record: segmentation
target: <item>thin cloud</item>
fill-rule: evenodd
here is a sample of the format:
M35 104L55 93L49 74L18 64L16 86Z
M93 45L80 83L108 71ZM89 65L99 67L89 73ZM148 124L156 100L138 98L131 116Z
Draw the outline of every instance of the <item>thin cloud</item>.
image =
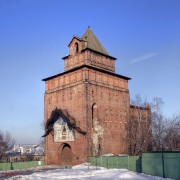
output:
M134 59L130 61L130 64L132 64L142 61L146 60L157 55L159 53L155 52L151 52L153 53L148 53Z

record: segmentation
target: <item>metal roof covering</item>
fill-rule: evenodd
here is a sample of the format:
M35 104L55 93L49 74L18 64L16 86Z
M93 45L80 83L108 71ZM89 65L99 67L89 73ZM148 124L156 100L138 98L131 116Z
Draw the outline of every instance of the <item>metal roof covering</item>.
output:
M95 35L92 31L90 27L88 27L88 28L84 34L83 33L82 39L87 42L87 47L85 47L96 51L106 55L110 55L109 54L106 50L102 45Z

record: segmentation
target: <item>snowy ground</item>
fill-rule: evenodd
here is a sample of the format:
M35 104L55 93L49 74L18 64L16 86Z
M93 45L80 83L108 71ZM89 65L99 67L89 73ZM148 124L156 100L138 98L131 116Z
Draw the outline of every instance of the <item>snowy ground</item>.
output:
M83 165L78 165L71 168L73 169L52 169L58 167L52 167L54 166L49 167L39 168L31 169L31 173L26 173L29 174L29 175L24 175L21 173L13 174L16 175L9 178L8 177L2 179L17 180L19 179L24 180L74 180L120 180L118 179L127 180L163 180L164 178L153 176L149 176L144 174L140 174L124 169L109 169L97 167L92 166L88 164L81 164ZM25 173L27 171L23 171Z

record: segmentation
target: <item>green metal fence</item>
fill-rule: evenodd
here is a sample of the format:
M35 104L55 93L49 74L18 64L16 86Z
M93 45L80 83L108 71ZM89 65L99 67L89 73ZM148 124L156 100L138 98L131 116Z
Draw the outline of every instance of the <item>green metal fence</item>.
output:
M25 162L14 162L4 163L0 163L0 171L15 170L20 169L18 170L23 169L30 168L39 166L44 165L44 161L27 161Z
M179 151L177 152L147 152L142 154L142 156L116 156L102 157L104 156L96 157L89 157L88 159L91 164L97 166L109 168L116 168L121 169L121 168L130 170L135 172L142 173L150 175L163 177L166 178L170 178L180 180L180 153Z
M143 153L142 158L142 172L146 174L152 175L159 176L166 178L180 179L180 152L155 152L151 153Z
M111 157L105 156L101 156L99 157L89 157L88 160L90 163L96 166L98 166L108 168L127 169L136 172L141 172L141 157L139 156L109 156Z

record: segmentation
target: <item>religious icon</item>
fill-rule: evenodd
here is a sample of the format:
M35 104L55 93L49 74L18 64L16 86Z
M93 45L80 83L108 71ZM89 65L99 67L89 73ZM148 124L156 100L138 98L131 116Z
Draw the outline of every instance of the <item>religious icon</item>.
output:
M63 119L61 116L54 124L54 142L59 142L70 141L74 141L74 131L67 123L66 119Z

